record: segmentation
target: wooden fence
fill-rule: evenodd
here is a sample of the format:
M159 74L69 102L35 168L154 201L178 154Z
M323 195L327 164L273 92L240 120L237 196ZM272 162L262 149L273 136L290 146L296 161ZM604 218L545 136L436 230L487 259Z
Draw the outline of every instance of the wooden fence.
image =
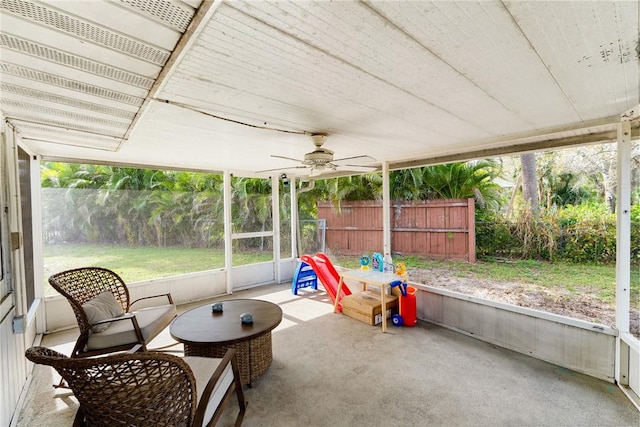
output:
M474 262L476 258L475 243L475 212L473 199L455 199L451 200L435 200L416 202L407 202L391 203L391 252L407 255L418 255L442 259L459 259ZM382 201L359 201L357 202L342 202L340 209L334 208L330 202L318 202L318 219L326 219L326 246L335 252L347 255L369 254L383 251L383 234Z

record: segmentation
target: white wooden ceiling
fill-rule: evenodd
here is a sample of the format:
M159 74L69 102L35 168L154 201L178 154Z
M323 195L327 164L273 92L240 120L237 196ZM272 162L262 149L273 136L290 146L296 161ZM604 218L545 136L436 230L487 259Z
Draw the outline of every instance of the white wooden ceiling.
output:
M0 112L20 133L28 148L45 158L221 171L252 175L255 171L296 166L295 162L270 155L300 158L313 149L310 133L329 134L325 147L334 151L336 159L367 154L376 160L364 162L376 166L387 160L392 168L556 146L612 140L621 114L639 104L639 1L296 1L105 0L0 0Z

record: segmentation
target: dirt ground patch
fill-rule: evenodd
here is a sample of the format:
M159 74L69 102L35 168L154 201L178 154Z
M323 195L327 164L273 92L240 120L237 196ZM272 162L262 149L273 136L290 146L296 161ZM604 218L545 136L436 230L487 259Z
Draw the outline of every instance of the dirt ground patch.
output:
M456 277L452 271L444 269L411 269L408 273L409 281L420 283L466 294L547 312L609 326L615 326L615 306L602 301L598 296L585 290L576 290L572 292L566 289L558 288L549 288L534 284L510 282L500 282L488 279L466 278ZM631 334L640 338L640 314L638 310L632 310L630 321Z

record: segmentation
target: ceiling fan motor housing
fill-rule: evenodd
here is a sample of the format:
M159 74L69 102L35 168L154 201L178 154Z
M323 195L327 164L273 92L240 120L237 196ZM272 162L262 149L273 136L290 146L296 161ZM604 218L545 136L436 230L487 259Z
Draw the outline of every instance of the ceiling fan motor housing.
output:
M329 162L333 161L333 152L325 149L320 148L304 155L304 163L313 165L329 163Z
M304 159L303 163L307 165L318 166L324 165L333 161L333 156L334 152L330 150L322 148L322 146L326 140L327 134L315 134L311 136L316 149L312 152L308 153L304 155Z

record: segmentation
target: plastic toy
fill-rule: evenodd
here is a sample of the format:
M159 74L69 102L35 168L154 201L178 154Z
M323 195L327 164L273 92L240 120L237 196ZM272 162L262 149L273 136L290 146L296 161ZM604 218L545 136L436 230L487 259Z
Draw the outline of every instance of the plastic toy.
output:
M313 267L304 261L300 261L297 267L293 277L292 284L292 291L293 295L297 295L299 289L310 287L316 291L318 287L318 279Z
M369 270L370 268L371 260L367 255L363 255L360 259L361 270Z
M402 262L397 262L395 265L395 271L396 275L403 277L403 278L406 282L406 265Z
M406 294L406 283L405 283L401 280L395 280L390 283L390 287L393 289L394 287L398 287L402 297L403 296Z
M396 326L401 326L414 327L417 323L416 297L415 296L416 288L408 286L406 282L401 280L396 280L390 283L391 288L398 287L400 292L399 305L399 314L394 314L392 317L392 323Z
M383 258L383 266L382 271L387 272L394 272L395 269L393 261L391 256L389 253L385 253L384 257Z
M373 254L372 259L372 269L376 271L383 271L384 262L381 254L377 252Z
M402 326L402 316L398 314L394 314L393 316L392 314L392 322L394 326Z
M340 294L337 296L337 290L339 286L339 274L328 257L323 252L317 252L314 256L306 255L302 255L300 259L311 267L316 277L321 283L327 294L333 303L338 299L338 311L341 312L341 298L352 293L346 284L343 284Z

